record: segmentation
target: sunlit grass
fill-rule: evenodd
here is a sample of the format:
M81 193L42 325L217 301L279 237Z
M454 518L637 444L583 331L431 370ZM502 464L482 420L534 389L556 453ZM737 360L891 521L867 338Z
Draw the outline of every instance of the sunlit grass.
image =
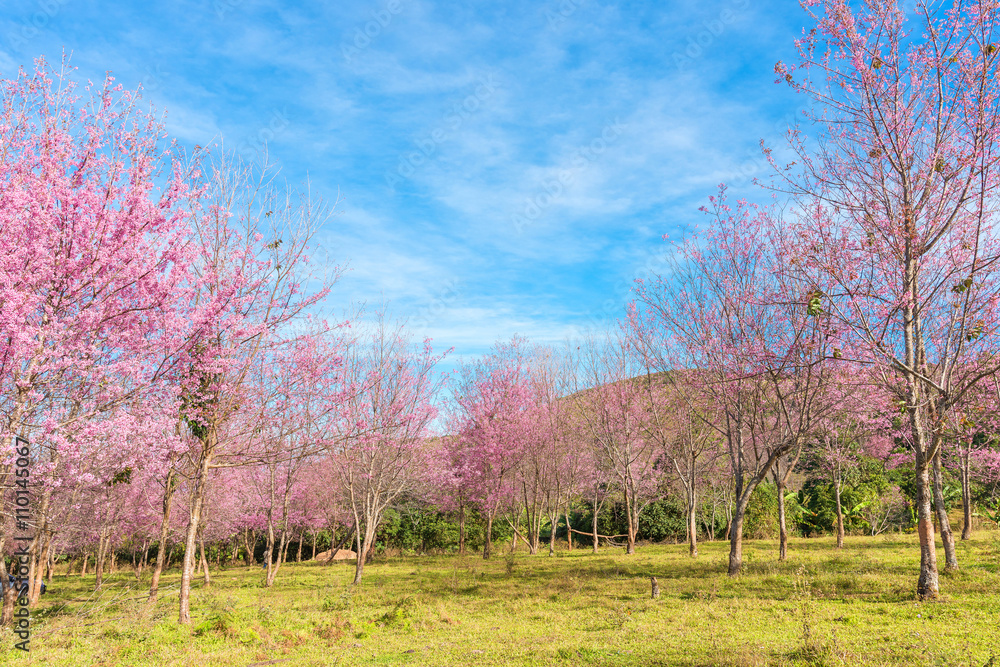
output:
M559 552L556 558L520 553L486 562L475 555L397 558L369 565L363 585L351 587L351 564L289 564L280 573L273 590L264 589L260 567L216 571L212 587L194 591L192 628L176 625L177 571L168 572L161 601L151 610L145 604L147 581L137 582L129 572L114 575L99 596L92 593L93 578L55 576L52 589L34 615L30 661L11 650L15 640L8 629L1 632L0 662L55 665L242 665L277 660L276 665L514 665L577 664L600 665L985 665L1000 652L1000 532L992 531L959 545L960 571L942 574L940 601L920 603L913 596L919 557L915 536L851 537L839 552L830 538L791 540L789 562L777 563L775 542L753 540L745 545L746 574L733 580L725 575L727 544L702 543L697 561L686 557L686 545L643 546L634 557L609 548L596 555L585 549ZM662 593L657 601L650 598L649 575L657 576Z

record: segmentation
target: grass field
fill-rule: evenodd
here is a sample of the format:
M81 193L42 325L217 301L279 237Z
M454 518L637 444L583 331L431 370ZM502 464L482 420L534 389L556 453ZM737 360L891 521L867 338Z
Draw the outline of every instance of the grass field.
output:
M515 554L485 562L477 556L401 557L369 565L363 585L351 587L352 564L290 564L280 572L273 590L263 589L260 567L216 571L213 585L193 592L193 627L184 629L176 624L177 571L168 572L165 594L153 609L144 604L147 583L124 571L113 576L99 595L92 592L93 578L54 576L52 589L34 615L30 658L12 650L15 639L9 630L0 630L0 663L51 665L556 665L1000 665L1000 532L983 532L959 546L960 571L941 575L942 599L921 604L913 598L919 555L914 535L848 538L846 548L838 552L832 539L792 539L788 563L776 563L776 543L752 540L745 545L746 574L733 580L725 575L726 543L705 543L697 560L686 557L686 545L644 546L631 558L612 548L595 555L588 548L559 552L556 557ZM662 594L656 601L650 597L650 574L658 578Z

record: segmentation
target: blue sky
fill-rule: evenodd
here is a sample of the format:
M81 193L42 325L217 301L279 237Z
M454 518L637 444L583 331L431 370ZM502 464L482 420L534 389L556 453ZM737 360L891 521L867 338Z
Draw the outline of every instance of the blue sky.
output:
M143 84L146 98L167 114L167 130L182 143L204 145L218 139L250 156L265 142L289 183L310 180L312 192L341 203L319 239L325 253L350 269L335 289L327 308L333 314L353 302L389 302L391 311L442 348L455 347L455 358L477 354L516 332L544 344L579 335L581 329L608 326L621 314L633 279L660 268L667 248L663 234L678 238L702 220L698 208L722 181L736 194L762 198L749 179L765 172L758 141L776 144L804 101L773 81L775 61L794 61L793 42L808 18L795 2L752 0L629 2L570 0L546 2L432 2L420 0L351 0L337 3L230 0L113 3L79 0L4 3L0 24L0 73L7 78L42 53L55 63L66 49L82 81L110 71L128 89Z

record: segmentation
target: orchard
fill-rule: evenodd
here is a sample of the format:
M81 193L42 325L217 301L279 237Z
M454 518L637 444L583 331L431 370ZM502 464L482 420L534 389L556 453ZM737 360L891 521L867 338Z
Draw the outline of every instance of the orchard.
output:
M659 248L663 269L636 282L614 325L556 344L504 336L483 355L455 359L382 309L346 306L342 266L316 260L317 238L335 219L334 207L282 182L274 164L215 145L184 148L140 95L107 79L83 85L68 65L36 64L0 82L0 420L5 450L0 458L0 584L5 657L43 662L47 651L61 664L144 664L165 660L188 664L306 664L321 645L355 665L382 651L423 664L453 664L488 653L493 665L524 661L611 664L867 664L874 637L848 627L824 640L817 629L847 620L831 603L884 605L885 637L911 636L909 609L955 619L877 665L934 658L993 665L996 635L960 645L953 626L995 629L1000 565L1000 309L1000 5L987 1L922 4L906 12L894 1L808 0L797 62L775 64L776 83L800 95L807 111L780 146L762 146L772 172L758 181L758 200L734 199L726 185L707 198L698 232ZM102 628L137 618L156 645L132 654L137 637ZM661 659L644 641L680 618ZM558 618L577 617L607 640L574 627L562 642ZM533 636L539 647L520 654L504 644ZM743 638L761 631L781 652ZM717 638L700 617L726 620ZM686 632L701 653L679 653ZM368 56L356 39L351 59Z

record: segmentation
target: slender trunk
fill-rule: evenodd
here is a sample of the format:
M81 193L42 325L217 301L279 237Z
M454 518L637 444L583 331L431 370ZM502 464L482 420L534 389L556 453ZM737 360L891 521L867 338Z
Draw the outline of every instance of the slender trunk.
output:
M85 552L83 557L83 561L80 576L82 577L87 574L88 567L89 553Z
M361 583L364 567L374 545L374 539L380 517L373 515L366 516L363 537L361 530L357 531L358 541L358 550L356 560L356 569L353 584Z
M779 561L785 561L787 558L787 547L788 537L786 519L786 513L784 493L785 490L784 481L780 476L776 476L776 486L778 506L779 530Z
M734 512L730 525L729 533L730 549L728 571L730 577L736 576L740 573L742 565L742 538L744 514L744 508L738 505Z
M195 568L196 541L198 530L201 524L205 494L211 462L217 436L214 427L210 427L206 437L201 454L198 469L193 480L189 516L181 575L181 581L179 595L179 623L187 625L191 624L190 608L191 586Z
M12 624L15 607L16 597L15 589L9 582L9 575L15 573L7 571L6 562L6 557L4 554L4 535L0 532L0 593L2 593L2 611L0 611L0 626L7 627Z
M687 527L689 547L689 557L694 558L698 557L697 536L696 491L693 487L693 479L690 489L689 487L687 513Z
M550 522L549 552L549 556L554 556L554 548L556 537L558 521L559 517L558 510L557 510L549 516Z
M728 575L732 577L740 574L742 566L742 549L743 527L746 509L756 483L745 489L738 479L737 481L736 495L737 499L730 524L729 538L730 548Z
M41 594L41 587L50 556L50 550L52 546L52 539L53 535L50 531L43 529L44 540L40 540L41 546L35 558L35 563L34 576L30 579L29 596L29 604L33 606L37 604Z
M568 503L565 512L565 520L567 531L567 549L572 552L573 549L573 539L572 532L571 515Z
M961 463L961 477L963 509L963 527L961 537L962 541L971 539L972 533L972 507L971 486L970 463L970 456L967 450Z
M493 512L487 511L487 521L483 552L483 559L488 560L492 554L492 530L494 515L493 517Z
M597 554L599 545L598 526L598 513L599 507L595 495L595 499L593 505L592 523L593 547L593 552Z
M841 477L839 468L835 471L834 478L835 502L836 506L837 526L837 548L843 548L844 544L845 529L843 512L841 498Z
M310 557L310 559L314 559L316 557L317 537L317 531L312 529L312 547Z
M466 551L466 525L465 506L462 502L459 507L459 555L465 555Z
M951 529L948 514L943 495L943 481L941 467L941 451L940 446L932 461L933 488L934 502L944 550L947 570L953 570L958 569L957 557L955 547L954 535Z
M104 568L104 564L106 553L106 541L107 539L103 530L102 531L99 538L98 552L95 561L95 573L96 577L95 582L95 591L100 590L103 583Z
M296 563L301 562L302 551L302 547L304 535L304 531L300 531L298 542L298 546L296 556Z
M254 561L254 553L256 541L256 534L252 545L250 541L250 529L245 527L244 538L244 542L246 550L245 559L245 563L248 567L252 565Z
M627 521L627 537L626 554L631 555L635 555L635 546L637 535L638 523L637 518L637 513L630 502L630 498L627 493L625 496Z
M174 471L172 465L167 474L162 507L163 509L156 562L152 576L148 600L151 604L156 601L158 594L158 587L165 562L174 488Z
M200 561L204 574L204 583L205 587L209 587L211 583L208 561L206 557L206 553L202 531L199 531L198 540L199 538L200 556Z
M921 456L918 451L918 462L916 468L916 495L918 534L920 543L921 557L920 574L918 580L917 594L920 599L932 599L937 597L939 593L939 587L932 507L932 496L929 467L926 461L920 461Z

